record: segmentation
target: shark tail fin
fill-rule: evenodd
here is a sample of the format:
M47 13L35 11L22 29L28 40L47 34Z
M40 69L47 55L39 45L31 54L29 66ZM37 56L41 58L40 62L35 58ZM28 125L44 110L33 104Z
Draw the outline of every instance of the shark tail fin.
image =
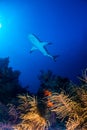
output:
M60 56L59 55L55 55L54 57L53 55L53 59L56 63L56 59Z

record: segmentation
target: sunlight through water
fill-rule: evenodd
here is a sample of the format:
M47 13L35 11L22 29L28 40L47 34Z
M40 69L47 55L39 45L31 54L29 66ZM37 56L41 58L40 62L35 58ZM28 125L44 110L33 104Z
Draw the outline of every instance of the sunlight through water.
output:
M2 28L2 24L0 22L0 28Z

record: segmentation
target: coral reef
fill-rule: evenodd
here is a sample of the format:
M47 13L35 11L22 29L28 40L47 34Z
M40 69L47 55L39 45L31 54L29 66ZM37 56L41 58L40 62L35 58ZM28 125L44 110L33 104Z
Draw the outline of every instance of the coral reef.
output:
M69 79L54 75L51 71L48 70L48 72L41 71L40 75L38 77L40 81L40 87L36 95L30 93L26 87L24 88L20 85L19 80L19 78L20 72L16 70L14 72L12 68L8 66L9 64L9 58L0 58L0 130L66 130L87 130L87 69L85 69L82 73L82 75L78 77L81 81L79 85L72 83Z
M81 77L77 77L83 82L81 83L87 83L87 68L83 71L82 72L82 76Z
M50 91L57 92L61 92L62 90L62 89L66 91L67 95L70 91L72 86L71 87L71 83L69 79L68 78L64 78L53 74L49 69L47 72L41 71L39 76L38 77L39 81L40 79L40 87L38 91L38 95L39 97L43 97L43 91L46 89Z
M19 95L19 100L20 106L19 104L18 109L21 111L20 116L21 121L22 119L21 123L20 123L15 127L19 130L21 129L22 130L28 130L26 129L33 130L45 130L45 128L48 128L48 124L49 124L48 120L45 119L47 118L45 118L40 115L40 111L38 109L38 103L36 98L34 97L32 97L28 95Z
M14 130L14 127L9 123L0 123L0 130Z
M9 57L5 58L0 58L0 102L7 104L11 102L15 102L15 100L16 96L20 93L25 93L27 92L26 88L21 87L21 85L19 83L19 78L20 72L16 70L13 71L11 67L8 66L9 62ZM3 97L4 94L4 99Z
M84 125L85 127L86 127L86 129L85 130L87 129L87 128L84 123L87 121L87 106L85 107L81 106L81 103L78 103L68 96L67 95L66 96L63 92L59 94L57 93L52 93L54 94L50 97L49 98L50 101L53 102L54 106L53 104L53 107L50 108L50 110L55 112L57 114L57 118L61 119L59 120L64 120L66 117L67 122L66 120L66 126L67 130L74 130L78 128L78 130L82 129ZM87 104L87 97L86 100L84 99ZM83 96L82 94L81 96Z
M16 108L18 104L18 100L17 95L20 94L24 93L28 93L30 91L27 91L27 89L22 87L19 83L19 78L20 72L16 70L14 72L12 68L8 66L9 64L9 57L6 58L0 58L0 122L3 122L1 123L6 122L4 123L8 124L8 122L12 124L14 124L15 123L17 119L17 114L18 116L16 109Z

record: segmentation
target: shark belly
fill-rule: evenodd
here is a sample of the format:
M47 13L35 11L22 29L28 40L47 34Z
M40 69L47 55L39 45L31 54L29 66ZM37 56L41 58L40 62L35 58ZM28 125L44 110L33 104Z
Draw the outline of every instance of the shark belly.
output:
M41 47L39 47L39 51L44 55L46 55L44 56L48 55L47 50L46 52L45 48Z
M30 34L28 37L31 43L36 46L36 44L37 46L40 41L34 36L34 35Z

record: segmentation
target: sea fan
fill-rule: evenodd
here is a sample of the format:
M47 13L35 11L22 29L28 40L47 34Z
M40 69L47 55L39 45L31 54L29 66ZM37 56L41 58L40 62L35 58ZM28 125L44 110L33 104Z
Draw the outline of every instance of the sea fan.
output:
M17 125L17 129L19 130L20 128L24 130L28 130L26 129L33 130L45 130L45 129L48 125L45 119L41 117L38 113L34 113L30 112L25 115L22 115L21 120L22 118L22 122L21 123Z
M8 112L10 119L9 117L9 121L15 124L17 121L18 117L18 113L16 109L15 105L11 104L6 105L9 107Z
M76 127L79 126L80 122L78 119L73 119L69 118L66 124L66 126L67 130L75 130ZM79 130L81 129L76 129Z
M62 121L67 118L68 120L66 122L66 126L67 130L73 130L78 126L80 125L81 121L82 118L80 117L79 113L83 112L82 111L82 109L80 105L81 104L79 104L76 102L72 100L73 99L68 96L64 94L64 92L59 93L61 94L55 93L53 93L52 96L48 97L51 102L53 102L54 106L53 104L53 107L50 108L50 110L55 112L57 114L57 118L61 119Z
M79 88L76 88L76 92L82 106L83 107L85 107L86 109L87 105L87 91L84 87L83 89L83 86Z
M0 126L0 130L14 130L14 129L11 124L7 123L2 123L1 121Z
M87 84L87 67L86 69L82 71L82 76L81 77L77 77L84 83Z
M66 126L67 130L79 130L83 128L85 129L83 130L86 130L87 128L87 106L86 108L87 97L86 92L83 90L81 97L78 98L82 98L79 100L82 100L85 104L83 107L82 104L83 103L77 102L71 99L74 99L74 97L70 98L70 97L64 94L64 92L59 93L61 94L55 93L53 93L52 96L48 97L48 100L52 102L54 104L50 109L50 110L55 112L56 113L58 118L62 120L66 119L67 116Z
M28 94L26 95L19 95L19 97L18 95L20 104L18 108L21 112L20 117L21 121L22 119L21 123L20 123L15 127L19 130L21 129L22 130L28 130L26 129L33 130L37 130L41 129L39 130L44 130L45 128L49 126L49 124L47 120L41 116L39 111L38 108L38 103L36 98L28 95Z
M53 107L51 107L51 111L57 112L56 113L58 118L62 119L62 121L65 117L70 116L68 117L77 116L77 111L81 111L78 109L80 108L76 102L71 100L69 97L69 96L63 94L65 93L61 92L61 94L56 93L52 93L54 94L50 97L48 97L51 102L53 102L54 106L53 104Z

